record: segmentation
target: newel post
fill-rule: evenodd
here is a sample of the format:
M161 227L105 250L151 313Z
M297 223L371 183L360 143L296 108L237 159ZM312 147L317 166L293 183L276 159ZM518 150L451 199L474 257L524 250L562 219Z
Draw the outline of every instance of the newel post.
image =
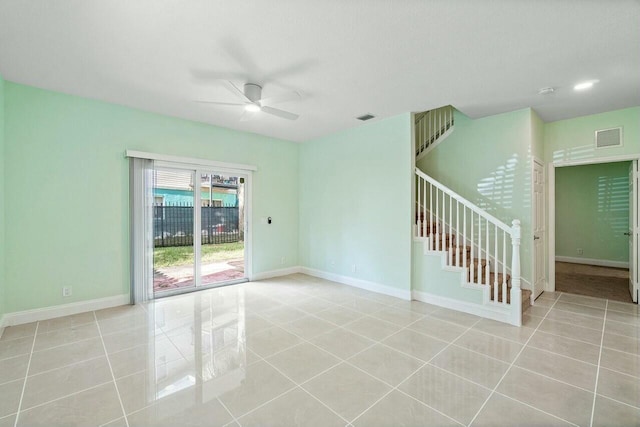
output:
M511 279L512 285L510 293L510 301L512 308L512 319L511 323L516 326L521 326L522 320L522 304L521 281L520 245L521 241L521 230L520 221L516 219L512 221L512 254Z

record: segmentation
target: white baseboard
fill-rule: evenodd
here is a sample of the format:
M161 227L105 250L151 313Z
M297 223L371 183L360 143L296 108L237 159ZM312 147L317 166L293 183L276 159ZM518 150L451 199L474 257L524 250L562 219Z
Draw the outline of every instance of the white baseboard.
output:
M2 326L13 326L38 321L46 320L59 317L118 306L130 304L130 294L125 294L102 298L48 307L41 308L8 313L3 316L3 321Z
M389 286L377 283L351 277L309 268L305 267L301 267L299 272L312 276L340 283L373 292L379 293L406 300L411 300L411 291L394 288Z
M258 273L253 274L250 279L251 281L268 279L270 278L283 276L302 272L301 271L301 267L297 266L292 267L274 270Z
M618 268L629 268L629 262L597 259L579 258L574 257L556 256L555 260L559 262L582 264L600 266Z
M511 323L511 309L507 307L494 306L471 303L420 291L413 290L412 297L415 300L466 313L506 323Z

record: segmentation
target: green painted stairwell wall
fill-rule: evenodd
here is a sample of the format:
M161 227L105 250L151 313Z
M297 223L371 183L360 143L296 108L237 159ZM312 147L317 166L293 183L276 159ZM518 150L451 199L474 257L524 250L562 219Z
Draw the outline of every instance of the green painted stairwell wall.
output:
M129 293L129 235L128 160L123 156L126 149L221 161L256 165L253 193L253 270L257 273L298 265L298 144L258 135L145 112L121 106L5 82L5 141L4 161L6 222L5 249L5 312L12 312ZM63 299L61 289L71 284L74 295ZM259 218L270 216L274 219L271 225L260 223Z

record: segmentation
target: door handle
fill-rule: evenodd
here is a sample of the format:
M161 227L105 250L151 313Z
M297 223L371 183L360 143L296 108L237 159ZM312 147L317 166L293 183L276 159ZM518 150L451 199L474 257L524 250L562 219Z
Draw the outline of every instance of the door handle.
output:
M631 236L631 232L625 232L624 235L629 236Z
M538 236L534 236L534 240L538 240L541 238Z

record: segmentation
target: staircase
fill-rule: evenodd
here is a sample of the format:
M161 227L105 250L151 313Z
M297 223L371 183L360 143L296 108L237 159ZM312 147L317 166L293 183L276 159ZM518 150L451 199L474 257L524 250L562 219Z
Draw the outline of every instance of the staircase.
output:
M448 105L443 107L415 114L414 118L416 161L424 156L439 143L445 139L453 130L454 124L454 110L452 106Z
M502 302L504 297L503 290L506 283L506 301L510 304L511 277L509 273L492 272L488 266L488 262L486 258L471 257L472 253L470 245L457 246L458 235L450 234L445 231L441 224L429 222L429 218L425 218L424 211L420 214L416 213L416 222L418 229L419 237L426 237L429 242L429 247L434 248L439 245L438 251L445 255L445 261L448 266L458 266L463 265L467 270L466 279L469 284L489 285L490 300L493 301L496 293L498 302ZM531 290L521 289L522 299L521 305L523 313L530 305ZM493 291L497 285L497 292Z
M466 299L471 301L464 303L464 311L520 326L523 312L529 307L531 291L520 289L520 223L515 219L510 227L416 168L416 210L413 240L423 242L424 248L424 256L440 257L442 261L442 269L452 274L457 273L461 276L461 286L464 290L450 290L452 295L460 296L460 292L468 292ZM437 289L440 295L447 296L447 289ZM473 298L480 291L482 296L474 303ZM451 298L440 298L450 302Z

